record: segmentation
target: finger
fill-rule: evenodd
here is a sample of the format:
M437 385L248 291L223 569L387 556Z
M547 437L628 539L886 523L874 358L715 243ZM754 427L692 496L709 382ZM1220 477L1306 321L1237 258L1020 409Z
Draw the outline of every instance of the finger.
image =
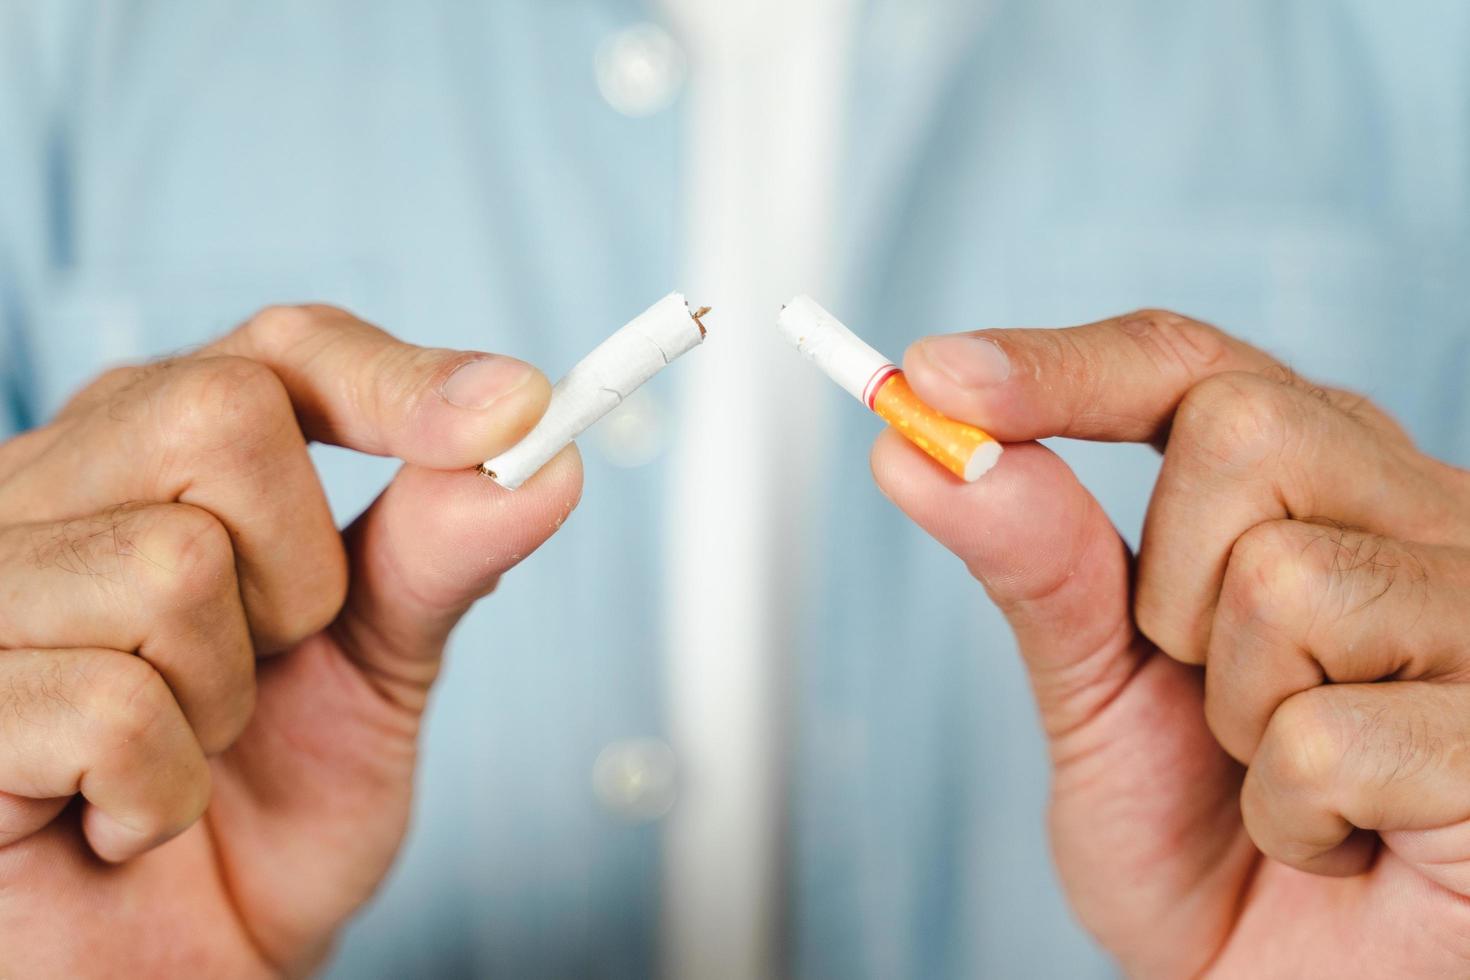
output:
M1371 862L1377 841L1367 831L1396 832L1445 827L1470 817L1470 761L1458 748L1466 739L1467 693L1460 685L1406 682L1368 685L1349 684L1320 686L1288 698L1274 713L1246 776L1240 800L1247 831L1265 855L1308 872L1343 875L1361 872Z
M550 398L550 384L537 370L516 359L493 354L424 348L405 343L340 309L324 305L267 306L229 334L192 356L234 355L261 362L276 372L287 387L308 438L374 454L395 456L418 465L449 469L471 466L511 446L534 425ZM107 371L71 400L57 418L65 420L114 400L172 362L166 361Z
M1204 323L1164 311L1146 310L1073 328L996 330L926 338L911 346L904 357L904 373L919 396L947 415L982 424L1002 442L1061 436L1083 439L1163 443L1173 412L1189 388L1208 375L1228 371L1260 371L1276 362L1268 355Z
M926 401L949 416L982 425L1003 442L1060 436L1101 441L1148 442L1162 448L1175 410L1188 390L1206 377L1233 371L1289 373L1272 356L1207 324L1164 310L1144 310L1073 328L989 330L926 338L909 347L903 367L913 389ZM1366 400L1346 392L1320 389L1323 397L1342 408L1396 433L1402 430Z
M1101 508L1060 459L1048 449L1029 442L1013 446L985 481L961 485L931 466L914 466L916 456L903 439L886 430L873 448L872 467L879 489L925 530L961 558L1011 622L1032 679L1045 727L1054 735L1073 729L1109 697L1137 666L1127 603L1127 550Z
M474 601L490 592L502 574L535 550L561 526L580 499L582 471L576 448L570 446L514 493L471 471L444 472L406 465L373 505L345 532L352 561L352 585L342 615L332 629L344 648L377 687L397 701L419 709L438 670L443 645L454 625Z
M1470 671L1470 555L1456 549L1409 544L1358 531L1301 522L1280 521L1259 525L1242 536L1232 549L1211 634L1207 665L1206 716L1223 747L1248 764L1273 713L1288 697L1324 683L1459 678Z
M93 379L69 399L46 424L25 432L0 445L0 487L57 444L72 437L80 419L110 397L131 387L149 374L167 368L173 361L161 359L141 365L131 365L112 368Z
M999 606L1015 631L1048 736L1053 765L1050 825L1068 890L1087 913L1087 928L1147 974L1197 974L1199 963L1137 942L1131 924L1141 914L1164 930L1192 935L1228 920L1255 855L1239 830L1238 768L1218 747L1204 724L1198 673L1160 655L1133 630L1129 609L1129 555L1102 510L1057 456L1033 442L1011 446L986 479L970 485L956 482L891 430L881 435L873 452L874 477L891 500L965 562ZM1153 868L1152 885L1125 911L1106 889L1139 867Z
M0 780L0 792L43 802L42 807L53 807L55 800L79 793L88 801L82 820L84 835L97 855L107 861L123 861L168 840L193 824L204 811L209 791L209 770L201 750L164 680L142 659L116 651L98 650L0 651Z
M318 630L337 614L345 588L345 561L293 412L298 414L312 436L372 452L393 452L434 465L468 467L519 438L543 411L548 389L543 378L518 361L417 349L331 308L280 308L265 311L203 354L104 378L78 401L89 423L53 445L36 463L0 489L0 510L53 519L93 512L120 500L181 500L215 512L235 536L246 607L257 644L265 650L279 650ZM74 479L79 471L90 474L85 484ZM38 515L35 501L48 501Z
M52 419L44 425L24 432L6 442L0 444L0 486L9 475L20 471L58 441L68 437L75 419L97 404L104 395L122 390L147 373L169 363L163 360L144 365L112 368L95 378L68 400Z
M524 436L544 412L550 397L550 382L530 365L512 358L489 354L424 348L407 344L339 309L325 306L268 307L211 347L211 351L247 357L269 366L283 380L307 437L369 453L393 456L420 466L444 469L469 467L501 452Z
M302 825L355 828L332 842L333 858L354 885L352 901L365 900L396 849L409 814L405 789L413 780L426 690L438 669L445 638L464 607L556 530L578 497L582 470L575 448L568 448L514 493L473 471L443 472L405 465L376 502L348 530L354 569L351 594L338 622L284 656L262 665L260 703L247 734L230 753L228 767L220 767L211 827L232 838L258 843L253 870L237 882L243 901L265 910L263 932L289 937L330 929L343 896L327 882L307 881L285 898L273 883L298 875L303 861L320 859L321 836L296 833ZM466 645L501 655L537 655L537 650L500 650L503 638L491 629ZM577 596L559 596L569 615L577 614Z
M0 532L0 648L67 648L98 647L137 653L163 676L206 754L221 752L237 738L249 719L254 697L254 658L227 531L209 513L185 504L122 507L91 517L49 524L11 525Z
M1164 461L1147 514L1140 549L1135 613L1140 629L1171 656L1194 664L1204 661L1210 626L1230 551L1237 538L1257 524L1287 518L1325 518L1404 540L1451 540L1470 537L1464 505L1429 460L1408 445L1369 428L1296 385L1275 382L1254 374L1219 374L1192 389L1177 411Z
M346 566L338 532L282 383L268 367L241 357L188 358L154 366L70 422L67 435L0 487L0 518L20 522L58 521L98 514L122 502L182 502L208 511L228 529L239 569L239 582L254 641L261 652L281 650L324 627L337 614L345 588Z

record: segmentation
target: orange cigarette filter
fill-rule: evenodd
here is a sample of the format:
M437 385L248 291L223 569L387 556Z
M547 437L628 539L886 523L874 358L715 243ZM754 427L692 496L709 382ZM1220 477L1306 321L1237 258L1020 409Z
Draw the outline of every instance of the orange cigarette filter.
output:
M920 449L955 475L971 482L993 466L1000 453L1000 447L996 440L983 430L947 417L920 400L912 390L901 370L896 370L875 391L872 404L873 411Z
M778 329L798 350L836 382L941 465L968 483L975 480L996 465L1003 447L986 432L974 426L947 417L920 400L907 383L902 371L810 298L801 295L784 306L778 317Z

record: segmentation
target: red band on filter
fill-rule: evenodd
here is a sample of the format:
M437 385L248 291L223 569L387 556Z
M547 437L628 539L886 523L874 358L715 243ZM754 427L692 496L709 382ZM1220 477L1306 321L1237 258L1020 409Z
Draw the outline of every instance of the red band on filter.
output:
M871 410L875 410L875 400L878 392L886 381L900 370L897 366L890 363L885 365L877 370L864 387L862 401Z

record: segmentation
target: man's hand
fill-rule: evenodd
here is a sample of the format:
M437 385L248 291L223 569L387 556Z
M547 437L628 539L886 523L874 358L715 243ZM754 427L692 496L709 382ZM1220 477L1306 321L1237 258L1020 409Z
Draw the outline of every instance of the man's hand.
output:
M883 491L965 562L1008 616L1028 666L1054 759L1052 842L1066 887L1081 919L1135 976L1470 976L1470 483L1470 476L1419 453L1396 425L1360 398L1312 386L1253 348L1186 317L1152 311L1067 330L1005 330L923 340L904 359L912 388L936 408L1014 443L993 473L972 486L955 482L891 432L874 447L873 468ZM1098 505L1058 457L1032 440L1053 436L1152 443L1165 452L1136 563Z
M409 809L419 722L447 635L464 610L562 524L580 494L580 462L570 449L512 495L468 469L519 439L544 411L550 388L539 372L511 358L413 348L334 308L271 308L197 355L102 376L47 426L0 446L0 976L235 976L303 973L322 959L338 926L372 893L399 847ZM400 458L406 463L381 496L344 534L335 528L306 447L309 439Z

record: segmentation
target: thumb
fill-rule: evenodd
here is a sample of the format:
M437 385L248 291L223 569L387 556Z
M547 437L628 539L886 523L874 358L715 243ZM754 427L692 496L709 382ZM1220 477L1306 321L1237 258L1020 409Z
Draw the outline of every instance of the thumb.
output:
M535 550L562 525L580 499L582 484L581 458L571 445L516 491L508 491L473 471L438 471L406 464L379 497L344 533L352 570L348 597L331 633L348 657L381 691L401 703L420 710L439 668L442 648L452 628L473 603L493 590L500 576Z
M1099 504L1057 455L1037 443L1010 445L996 468L981 481L966 484L952 479L890 429L880 436L872 455L873 472L881 490L916 523L961 558L1004 613L1014 631L1033 683L1046 730L1054 737L1076 729L1108 702L1135 671L1139 655L1129 612L1129 554Z
M880 488L917 523L962 558L1002 610L1016 634L1050 742L1053 765L1050 834L1058 870L1078 916L1103 945L1119 957L1129 975L1199 975L1233 919L1256 852L1241 828L1237 800L1239 772L1205 727L1198 674L1161 654L1137 634L1129 614L1130 555L1098 504L1057 456L1035 442L1010 445L995 469L973 485L954 480L889 430L873 452L873 469Z
M419 722L446 638L465 608L492 588L500 576L550 536L578 501L582 466L571 446L513 493L472 471L447 472L405 465L381 495L345 533L353 574L345 607L330 629L261 667L259 703L249 729L216 770L210 816L222 860L229 859L231 889L243 911L249 909L253 934L274 963L291 965L320 952L322 940L376 889L400 844L409 814Z

